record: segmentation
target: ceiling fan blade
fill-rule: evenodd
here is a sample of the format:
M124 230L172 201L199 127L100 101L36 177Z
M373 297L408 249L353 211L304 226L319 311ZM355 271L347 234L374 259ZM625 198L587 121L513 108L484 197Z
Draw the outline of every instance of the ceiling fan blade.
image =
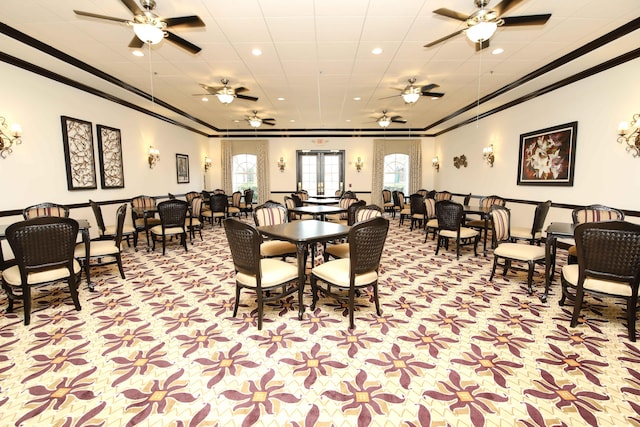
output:
M396 123L406 123L407 121L407 120L402 118L402 116L392 116L390 119L391 122Z
M143 47L144 43L143 41L139 39L135 34L134 36L128 46L128 47L133 48L139 48Z
M130 21L131 20L114 17L107 16L93 13L74 10L74 11L77 15L89 17L93 18L109 20L122 23L129 23Z
M503 22L502 26L515 26L538 25L544 25L548 21L552 14L540 14L538 15L534 15L518 16L508 17L502 18Z
M260 119L264 122L267 121L274 121L277 119L273 118L264 118Z
M425 85L420 88L420 91L423 95L428 92L432 89L439 87L439 85L435 84L432 83L432 84Z
M204 27L205 23L197 16L193 15L194 16L188 16L169 18L162 20L166 23L167 27Z
M518 4L523 0L503 0L502 2L496 5L493 9L493 10L497 12L498 17L506 13L512 8Z
M466 28L457 31L439 39L425 45L423 46L426 47L430 47L447 40L462 33L466 30Z
M234 91L236 94L239 93L249 91L249 89L245 87L237 87L239 88L235 88Z
M462 21L466 21L469 17L468 15L445 8L440 8L432 12L443 16Z
M483 40L485 41L478 42L475 44L475 48L477 52L482 50L488 48L490 44L490 40Z
M170 41L185 49L194 54L198 53L201 49L201 48L174 34L166 30L166 38Z
M444 93L436 92L421 92L422 96L424 96L434 98L439 98L444 96Z
M143 15L144 13L138 6L135 0L121 0L124 5L135 15Z
M254 102L258 100L258 98L256 97L246 95L238 94L236 90L236 95L235 95L238 99L242 99L251 101L255 101Z

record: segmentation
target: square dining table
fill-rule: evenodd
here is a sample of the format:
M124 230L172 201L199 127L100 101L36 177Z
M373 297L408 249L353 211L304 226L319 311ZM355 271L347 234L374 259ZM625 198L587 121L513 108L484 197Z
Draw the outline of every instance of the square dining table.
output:
M296 245L296 250L298 269L299 293L299 301L302 301L302 296L304 291L306 259L307 249L310 244L324 243L331 240L342 238L347 236L351 227L341 224L316 220L300 220L279 224L256 227L262 235L276 239L290 242ZM304 311L303 303L299 309L299 319L302 319Z
M544 293L540 298L541 302L546 302L555 271L556 256L557 248L557 240L560 238L573 238L574 234L575 224L571 223L557 222L551 222L546 230L545 247L545 289Z
M327 214L334 214L344 212L348 210L339 206L315 205L310 205L308 206L301 206L289 208L289 212L293 212L299 214L308 214L312 215L316 219L325 220Z

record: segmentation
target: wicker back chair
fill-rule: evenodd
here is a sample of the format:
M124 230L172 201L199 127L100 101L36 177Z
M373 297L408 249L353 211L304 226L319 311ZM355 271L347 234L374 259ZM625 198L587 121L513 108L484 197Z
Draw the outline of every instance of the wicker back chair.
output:
M228 200L227 196L223 193L215 193L211 195L209 204L210 208L206 211L202 211L202 216L204 220L211 222L212 228L216 220L221 227L222 225L222 220L228 216Z
M638 288L640 284L640 225L622 221L608 221L606 222L587 222L577 225L574 231L574 237L576 241L578 264L571 264L563 267L561 277L563 295L559 303L563 305L567 297L574 300L574 309L570 327L577 327L585 292L594 292L624 298L627 303L627 323L629 340L636 341L635 329L638 294ZM575 289L575 295L570 293L569 288Z
M440 246L448 247L448 243L449 239L453 239L456 243L456 256L459 260L460 251L460 247L464 245L473 244L474 248L474 255L477 255L477 246L479 239L479 234L476 230L466 227L462 227L464 215L464 209L461 204L447 200L436 202L435 206L438 225L438 241L436 251L437 256Z
M165 256L166 248L166 243L167 237L176 236L180 236L180 243L184 248L188 252L187 243L187 236L185 224L188 207L187 201L177 200L164 201L158 204L158 210L160 217L160 224L150 229L153 243L152 249L155 250L156 241L162 240L162 252Z
M55 282L66 279L76 311L81 309L78 297L77 285L81 271L81 266L74 258L74 249L79 227L77 221L69 218L49 216L50 217L39 217L11 224L6 230L6 238L15 256L16 264L2 271L2 286L8 295L8 304L7 313L13 312L14 299L23 299L24 319L24 324L29 326L31 309L31 288ZM15 294L14 289L21 289L20 293Z
M69 210L66 206L49 202L45 202L39 204L33 205L28 207L23 210L23 216L25 220L40 217L69 217Z
M245 216L248 217L249 213L253 212L253 206L254 190L252 189L246 189L244 192L244 201L240 203L240 208L241 212L245 213Z
M599 204L594 204L583 207L577 208L572 211L572 219L574 224L578 224L583 223L590 222L613 221L611 220L623 221L625 217L623 212L617 209ZM575 245L573 245L568 248L568 263L573 264L577 263L577 249Z
M264 304L266 302L280 300L293 293L298 291L298 304L302 307L303 301L302 284L297 283L298 275L297 267L289 263L271 258L261 258L260 249L263 240L258 230L253 225L242 222L234 218L230 218L224 221L225 230L234 265L236 276L235 298L233 316L237 315L240 299L241 290L245 288L253 290L257 297L257 318L258 330L262 329Z
M155 199L149 196L142 195L132 198L131 203L132 211L131 209L132 223L135 229L134 238L134 247L138 246L137 245L138 236L139 232L146 231L146 229L160 224L160 219L154 215L156 213L150 213L144 214L140 212L143 210L156 207L156 203Z
M378 293L378 271L381 257L389 226L389 221L381 216L353 224L349 232L348 238L349 244L349 257L325 262L312 269L311 274L311 284L313 299L311 310L315 310L320 292L338 299L347 301L349 316L349 328L354 329L355 300L356 290L372 286L375 305L377 314L381 315Z
M415 194L410 195L409 199L410 213L410 217L411 221L410 230L413 230L414 226L415 225L421 228L423 228L427 218L427 214L425 204L425 196L416 192Z

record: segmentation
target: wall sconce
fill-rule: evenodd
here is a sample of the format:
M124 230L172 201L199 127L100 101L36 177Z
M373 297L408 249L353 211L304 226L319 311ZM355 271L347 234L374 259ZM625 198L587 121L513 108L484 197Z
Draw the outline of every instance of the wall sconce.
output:
M356 160L355 165L357 172L360 172L364 165L364 163L361 158L362 157L358 157Z
M278 160L277 165L278 167L281 172L284 172L286 165L286 163L283 157L280 157L279 162Z
M432 165L435 169L438 173L439 171L439 167L440 167L439 163L439 159L438 156L435 156L432 160Z
M4 117L0 117L0 156L3 158L7 158L12 152L12 146L22 144L21 135L22 130L20 125L16 123L12 125L10 129L10 135L4 130L8 130L9 128Z
M159 150L155 148L152 146L150 146L148 160L150 168L153 168L159 160L160 159L160 155Z
M633 157L638 157L640 154L640 114L634 114L631 123L623 122L619 123L618 132L619 137L617 139L618 144L623 142L627 144L626 150L632 152ZM632 129L631 133L629 133L630 126Z
M206 156L205 155L204 162L204 167L205 173L210 168L212 164L212 160Z
M495 159L493 151L493 145L489 145L491 146L485 147L483 149L483 158L487 164L491 167L493 167L493 164Z

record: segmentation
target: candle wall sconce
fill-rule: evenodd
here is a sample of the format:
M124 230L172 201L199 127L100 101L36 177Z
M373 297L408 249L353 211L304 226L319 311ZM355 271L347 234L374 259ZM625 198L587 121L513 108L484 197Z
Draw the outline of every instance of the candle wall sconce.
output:
M21 136L22 130L20 125L16 123L11 125L10 129L4 117L0 117L0 156L3 158L7 158L12 152L12 147L15 145L19 145L22 143Z
M360 172L362 169L364 165L364 163L361 158L362 157L358 157L355 162L355 165L357 172Z
M154 167L159 160L160 159L160 155L159 150L155 148L152 146L150 146L148 156L148 160L149 166L150 168L154 168Z
M278 160L277 165L280 171L283 173L286 167L286 162L283 157L280 157L279 162Z
M640 154L640 114L634 114L631 123L625 122L620 122L618 129L618 134L617 143L626 143L626 150L632 153L633 157L638 157ZM629 131L631 127L631 133Z

